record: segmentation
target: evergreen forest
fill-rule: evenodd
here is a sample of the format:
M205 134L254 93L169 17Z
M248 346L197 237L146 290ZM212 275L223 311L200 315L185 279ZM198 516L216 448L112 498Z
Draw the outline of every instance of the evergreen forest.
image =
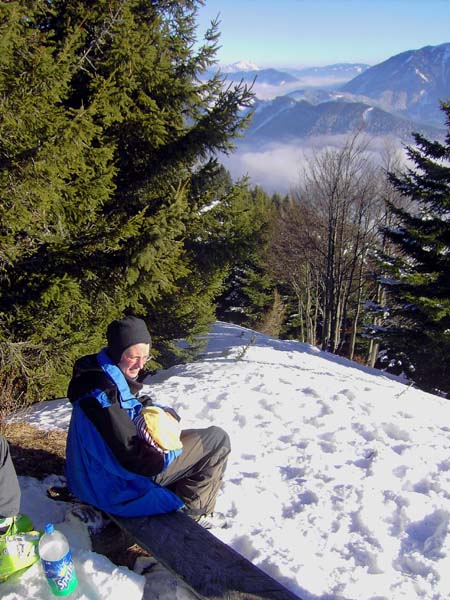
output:
M113 319L130 313L145 318L154 341L152 369L188 359L195 346L182 350L175 342L180 338L193 342L216 319L232 322L278 337L299 340L363 363L406 375L415 384L434 393L450 394L450 205L450 103L442 103L449 131L444 142L429 140L415 133L415 143L407 149L410 167L402 168L396 153L388 149L377 163L369 151L370 140L359 134L351 136L341 148L316 152L306 165L298 186L288 196L270 195L247 179L234 181L220 162L220 156L231 152L252 116L253 89L245 84L228 84L220 71L206 82L200 75L213 66L220 38L219 22L213 22L202 40L197 39L196 17L199 0L20 0L0 3L0 214L0 416L35 401L64 396L74 360L105 345L106 325Z

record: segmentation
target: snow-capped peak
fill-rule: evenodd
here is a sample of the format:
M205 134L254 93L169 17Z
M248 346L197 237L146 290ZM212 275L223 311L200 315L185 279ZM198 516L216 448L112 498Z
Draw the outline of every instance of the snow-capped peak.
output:
M221 68L222 71L226 73L231 73L243 71L256 71L261 69L254 62L248 61L242 60L244 61L240 61L227 65L223 65Z

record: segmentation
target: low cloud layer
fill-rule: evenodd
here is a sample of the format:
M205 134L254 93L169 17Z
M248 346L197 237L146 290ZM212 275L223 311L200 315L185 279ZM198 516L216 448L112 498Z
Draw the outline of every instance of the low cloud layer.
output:
M337 77L310 76L300 78L296 81L278 85L272 85L264 83L258 83L258 78L252 86L252 90L257 98L263 100L269 100L279 96L283 96L297 90L307 89L308 88L339 89L340 86L346 83L349 79L348 77L336 78Z
M239 150L232 155L223 159L223 163L230 172L234 180L246 176L250 178L252 186L257 185L262 187L267 191L271 193L275 192L286 193L298 182L299 168L302 158L302 148L291 145L271 145L259 151L251 150Z
M298 185L305 168L315 154L326 148L342 148L349 136L337 135L335 136L320 136L298 140L294 143L284 144L269 144L257 149L253 147L242 145L232 154L221 158L221 162L229 170L234 180L247 176L252 187L258 185L270 193L287 194ZM384 137L370 138L368 150L376 162L380 162L382 154L389 148L400 151L404 157L404 151L399 141Z

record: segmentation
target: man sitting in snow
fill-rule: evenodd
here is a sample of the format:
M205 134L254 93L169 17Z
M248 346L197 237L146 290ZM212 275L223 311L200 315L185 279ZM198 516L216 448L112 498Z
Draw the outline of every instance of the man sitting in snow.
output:
M177 442L172 449L160 445L157 431L150 440L151 433L139 417L149 411L148 407L154 406L152 398L144 394L139 378L143 367L150 357L151 338L144 320L131 316L111 322L107 329L107 346L97 354L85 356L76 361L67 393L73 407L66 448L66 472L69 488L79 499L107 512L122 516L142 516L167 512L181 508L204 527L227 526L224 518L214 512L216 498L225 469L230 447L229 437L221 428L214 426L203 429L182 430ZM179 420L179 416L169 407L161 407L166 415ZM144 435L140 435L142 427L146 427Z

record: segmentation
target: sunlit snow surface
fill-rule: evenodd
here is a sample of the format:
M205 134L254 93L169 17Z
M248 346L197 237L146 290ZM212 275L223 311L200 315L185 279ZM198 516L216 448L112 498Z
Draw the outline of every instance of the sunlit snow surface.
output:
M305 600L411 600L415 598L442 600L450 598L450 401L410 388L401 381L298 342L279 341L244 328L218 322L205 339L206 348L194 363L161 371L150 379L151 390L158 402L171 405L179 412L186 428L220 424L231 436L232 452L216 508L231 519L231 528L214 531L216 535ZM64 400L40 405L26 419L40 428L67 427L70 408ZM121 581L133 591L122 593L129 600L140 596L143 577L122 569ZM115 567L104 558L85 550L101 574L109 566L111 574L97 583L107 587ZM1 595L6 584L0 585L1 598L38 598L31 593L32 571L28 572L30 583L21 582L20 594ZM26 478L20 479L24 492L24 509L33 517L34 504L27 501ZM156 593L143 597L164 598L164 577L160 575ZM178 592L177 598L189 597L188 592ZM35 518L42 524L39 507ZM65 518L58 512L54 520Z

